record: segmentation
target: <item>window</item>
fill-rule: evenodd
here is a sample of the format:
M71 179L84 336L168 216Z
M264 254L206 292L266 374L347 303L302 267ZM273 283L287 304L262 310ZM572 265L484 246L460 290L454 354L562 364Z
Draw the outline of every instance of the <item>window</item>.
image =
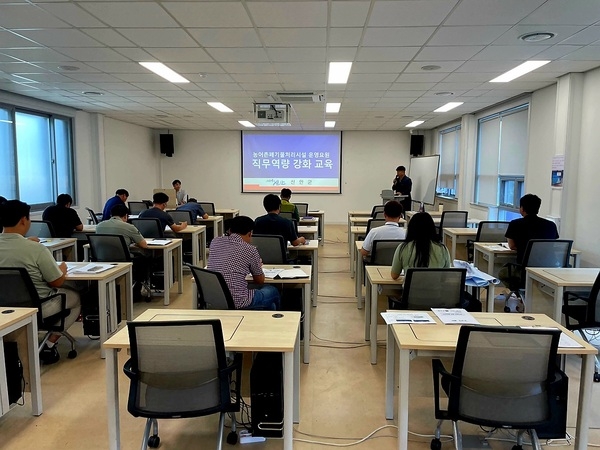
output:
M10 199L16 198L26 202L38 210L54 202L58 194L68 193L75 199L74 184L74 172L72 142L72 128L71 119L51 114L24 110L8 106L0 106L0 157L3 162L0 166L0 194Z
M527 157L528 135L528 103L479 119L478 127L477 160L475 183L475 202L481 204L499 206L505 209L518 209L518 201L523 191L525 166Z
M456 193L458 178L457 169L458 165L460 142L460 135L461 127L460 125L449 128L440 131L439 142L440 164L440 168L437 187L436 194L447 197L456 197Z

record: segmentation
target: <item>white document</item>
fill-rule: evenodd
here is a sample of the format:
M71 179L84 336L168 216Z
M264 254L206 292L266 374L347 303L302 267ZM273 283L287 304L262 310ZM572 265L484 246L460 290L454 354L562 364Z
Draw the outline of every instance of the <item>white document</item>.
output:
M388 311L380 313L387 325L394 324L434 324L436 323L428 314L424 313L413 313L407 312Z
M480 323L469 313L465 310L461 308L452 308L448 309L442 308L431 308L435 315L439 318L442 323L447 324L474 324L476 325Z
M303 270L295 268L291 268L293 269L287 269L283 270L277 274L274 278L285 279L308 278L309 276Z
M73 268L72 273L100 273L104 271L108 270L114 267L114 264L95 263L91 263L81 267Z
M273 279L274 278L280 273L283 272L284 269L264 269L263 267L263 270L265 278Z
M510 251L509 247L508 249L508 244L503 244L488 245L487 248L493 251Z
M163 246L168 244L171 243L171 239L160 239L157 238L153 239L147 239L147 243L150 245L159 245Z

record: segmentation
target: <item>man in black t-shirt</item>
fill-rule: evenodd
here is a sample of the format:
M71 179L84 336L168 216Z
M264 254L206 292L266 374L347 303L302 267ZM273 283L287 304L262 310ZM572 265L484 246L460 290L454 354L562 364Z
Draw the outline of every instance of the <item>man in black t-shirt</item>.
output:
M398 166L396 170L397 174L393 181L392 190L397 194L406 195L406 198L400 201L404 211L410 211L412 206L412 200L411 196L412 186L412 181L406 174L406 170L405 166Z
M143 211L139 214L138 218L156 218L160 220L162 230L168 225L173 232L178 232L184 230L187 226L187 221L182 222L179 224L175 224L173 219L169 214L164 211L166 208L169 201L168 195L162 192L158 192L153 195L153 207Z
M50 222L57 238L71 238L73 231L83 231L83 225L76 211L71 208L72 198L69 194L61 194L57 196L56 205L50 206L45 209L42 215L42 220Z
M306 241L304 237L298 237L292 221L282 217L279 215L281 202L280 198L276 195L272 194L267 194L263 200L263 205L268 214L256 218L253 233L259 234L282 235L285 241L289 241L293 246L304 244Z

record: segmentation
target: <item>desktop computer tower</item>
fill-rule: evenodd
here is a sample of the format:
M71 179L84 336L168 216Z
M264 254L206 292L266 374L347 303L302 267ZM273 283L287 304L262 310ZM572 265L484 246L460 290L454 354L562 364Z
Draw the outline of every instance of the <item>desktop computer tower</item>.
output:
M564 439L566 434L567 409L568 397L568 376L563 372L558 369L555 373L555 383L550 386L551 392L550 410L553 418L549 424L541 427L535 427L537 434L540 439Z
M253 436L272 437L283 437L283 413L284 409L283 400L283 354L277 353L258 352L255 358L250 373L251 409L251 420L253 432Z

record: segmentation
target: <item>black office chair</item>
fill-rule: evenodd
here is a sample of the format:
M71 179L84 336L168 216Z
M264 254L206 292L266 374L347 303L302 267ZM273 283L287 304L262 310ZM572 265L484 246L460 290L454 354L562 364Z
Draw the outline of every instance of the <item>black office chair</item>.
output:
M175 223L187 222L189 226L190 225L193 225L195 221L193 217L193 215L191 211L179 210L167 210L166 212L172 217Z
M235 412L240 410L240 396L242 353L235 353L232 362L228 363L220 320L203 320L132 322L127 323L131 348L131 357L122 369L131 381L127 410L135 417L147 418L142 444L142 449L159 447L160 443L158 432L158 419L190 418L220 413L217 448L221 450L225 415L232 414L232 430L226 439L229 444L237 443Z
M466 269L456 268L410 268L405 271L404 285L400 301L396 296L389 296L390 309L427 310L431 308L452 308L461 307L464 301L464 297L466 273Z
M270 235L252 234L252 243L257 249L264 264L288 264L287 251L287 247L286 243L281 235Z
M52 224L48 221L38 220L31 220L31 225L28 231L25 235L27 237L50 238L56 237Z
M374 214L373 219L385 219L384 212L382 211L378 211Z
M511 327L488 327L463 325L460 329L452 371L448 372L439 359L432 360L435 416L439 421L430 447L434 450L441 450L441 425L444 420L451 420L453 424L455 449L462 450L462 436L458 428L458 420L484 427L519 430L514 450L522 450L524 432L529 431L534 449L541 450L536 430L552 424L553 417L559 413L561 408L566 409L566 402L557 402L557 393L568 382L565 374L556 367L556 359L560 330ZM440 385L448 397L447 410L440 409Z
M385 225L386 221L386 220L382 218L380 219L370 218L367 223L365 235L359 235L357 236L357 240L364 240L366 236L369 232L371 229Z
M508 263L504 266L508 268L508 287L511 293L505 296L505 303L504 312L511 312L508 304L510 297L514 294L519 300L524 296L525 280L525 271L527 267L563 268L568 267L569 259L573 242L572 240L533 239L528 242L523 259L521 264Z
M206 213L210 216L214 216L216 215L215 204L210 202L198 202L199 204L205 212Z
M197 291L197 296L196 309L203 309L226 310L231 310L235 309L235 304L229 289L222 274L218 272L212 271L195 266L188 265L194 278Z
M371 217L374 218L375 218L376 213L385 211L384 210L384 205L374 205L371 212Z
M591 291L586 292L572 291L565 291L563 294L563 304L562 311L565 317L565 324L566 328L573 331L578 330L583 339L590 343L588 333L592 336L596 336L600 328L600 273L599 273L592 287ZM600 364L597 355L595 361L594 382L600 382L600 377L599 368Z
M131 215L138 215L149 208L146 202L142 201L129 201L128 204L129 211Z
M164 238L164 229L161 225L160 219L154 218L134 218L128 220L136 227L145 238Z
M279 213L279 216L286 219L290 220L294 220L292 212L287 212L283 211Z
M39 332L46 332L37 350L41 351L51 334L56 333L60 334L68 339L71 344L71 349L68 354L68 358L73 359L78 355L75 346L75 340L67 331L65 324L65 319L70 315L71 310L66 307L66 293L57 293L41 299L26 268L2 267L0 273L0 306L5 307L20 307L35 308L38 310L36 318ZM58 313L45 317L42 316L42 312L43 304L57 298L60 299L61 305Z
M89 215L92 224L97 225L102 219L102 214L98 214L96 213L90 208L85 207L85 208Z
M474 253L474 242L502 243L506 241L505 235L509 222L501 221L481 221L478 225L477 234L475 240L467 240L466 244L468 261L473 263Z
M151 200L140 200L145 203L148 207L148 209L153 207L153 201Z
M298 210L298 211L300 218L306 217L309 216L308 211L308 207L309 209L308 203L294 203Z
M444 211L441 216L440 223L438 228L438 232L440 239L443 239L443 228L466 228L468 219L468 211Z
M374 240L372 244L372 248L370 253L367 257L363 258L363 285L366 285L365 266L370 265L375 265L388 266L392 265L393 257L398 246L404 242L404 240L398 239L387 239L385 240Z

